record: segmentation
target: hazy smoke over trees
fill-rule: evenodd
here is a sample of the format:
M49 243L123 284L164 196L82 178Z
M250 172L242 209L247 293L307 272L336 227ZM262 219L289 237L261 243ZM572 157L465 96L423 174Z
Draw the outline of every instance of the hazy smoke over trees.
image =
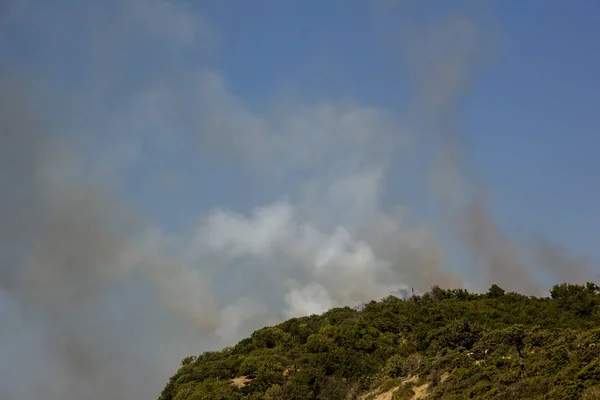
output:
M196 12L174 2L155 0L124 0L51 7L40 1L15 1L0 11L2 64L0 84L0 309L3 323L0 329L0 398L93 399L153 398L182 357L229 343L269 322L380 298L397 289L428 290L431 286L484 288L493 281L506 289L536 293L535 264L525 262L522 252L495 224L476 174L462 164L457 110L482 46L481 24L466 14L402 33L407 41L396 50L413 64L418 91L411 115L435 158L432 168L434 190L478 269L469 280L445 267L445 249L436 241L432 224L412 218L408 205L383 205L387 173L398 155L411 150L415 137L391 111L354 102L322 101L316 104L291 103L258 112L233 95L214 66L220 35ZM153 189L142 193L161 200L164 191L173 190L172 202L161 205L162 212L178 217L177 199L193 192L210 193L241 182L248 173L265 192L237 208L215 202L184 218L181 230L166 226L150 217L146 205L127 189L135 182ZM577 262L548 243L537 247L560 279ZM18 40L33 47L37 58L31 64L19 59ZM218 171L226 163L240 176L223 183ZM188 58L191 51L200 53L193 64ZM212 162L215 153L222 164Z

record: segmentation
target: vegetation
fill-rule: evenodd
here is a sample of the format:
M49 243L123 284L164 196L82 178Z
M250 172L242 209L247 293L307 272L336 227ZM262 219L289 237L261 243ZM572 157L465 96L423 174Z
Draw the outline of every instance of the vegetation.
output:
M600 399L600 288L591 282L584 285L561 284L553 287L547 299L507 293L494 284L486 294L469 293L465 290L445 290L435 286L428 293L403 300L392 296L366 305L361 312L345 307L334 309L322 315L291 319L277 326L260 329L233 347L184 359L180 368L163 390L158 400L236 400L240 399L303 400L334 400L375 398L376 393L394 390L392 399L412 399L420 387L430 399ZM232 380L241 376L245 383L237 385Z

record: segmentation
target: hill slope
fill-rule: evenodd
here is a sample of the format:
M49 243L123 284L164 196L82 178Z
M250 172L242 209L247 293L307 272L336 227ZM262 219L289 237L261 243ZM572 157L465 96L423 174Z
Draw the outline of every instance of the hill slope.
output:
M277 326L260 329L233 347L184 359L181 367L163 390L159 400L279 399L283 400L406 399L426 397L432 399L579 399L600 399L600 288L593 283L582 285L563 284L552 287L550 298L536 298L505 292L494 284L486 294L475 294L462 290L445 290L435 287L425 295L402 300L391 296L379 302L370 302L360 312L347 307L330 310L322 315L291 319Z

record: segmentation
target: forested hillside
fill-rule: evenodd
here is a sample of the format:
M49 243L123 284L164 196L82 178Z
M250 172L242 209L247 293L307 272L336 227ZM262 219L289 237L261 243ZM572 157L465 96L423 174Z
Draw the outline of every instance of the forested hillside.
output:
M595 283L583 285L565 284L554 286L546 299L506 292L494 284L486 294L475 294L462 290L444 290L436 286L424 295L401 299L391 296L378 302L370 302L360 312L349 307L333 309L322 315L291 319L277 326L260 329L233 347L183 359L181 367L164 388L158 400L276 399L280 400L409 399L423 398L434 399L600 399L600 289Z

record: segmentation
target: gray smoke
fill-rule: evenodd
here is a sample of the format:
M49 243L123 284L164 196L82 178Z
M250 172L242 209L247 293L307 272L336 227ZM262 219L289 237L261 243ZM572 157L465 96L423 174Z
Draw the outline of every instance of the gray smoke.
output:
M523 249L503 233L491 214L486 197L486 190L477 173L468 163L468 151L462 143L461 130L462 100L467 94L480 69L495 49L494 35L487 2L461 2L454 12L435 20L431 19L416 24L410 18L416 16L417 3L407 1L402 4L406 12L402 19L404 27L402 45L404 56L414 77L416 95L412 113L415 125L422 133L432 152L432 190L448 214L448 221L457 233L469 256L472 274L471 283L479 290L483 290L493 282L510 290L541 295L543 288L536 284L529 264L524 260Z
M206 26L194 14L159 0L81 4L69 11L45 7L42 2L14 2L7 22L36 45L54 52L39 63L61 71L60 54L74 60L66 79L38 66L9 65L13 70L3 69L0 94L0 298L3 321L11 321L0 328L0 347L5 355L0 366L1 398L155 398L181 357L233 342L256 328L288 317L321 312L332 307L385 297L391 290L411 285L422 291L443 279L452 287L461 284L461 279L443 269L443 253L427 224L410 222L401 207L388 211L382 207L383 176L394 153L404 148L406 136L388 111L353 103L325 102L256 114L227 91L223 78L204 65L184 69L185 49L207 40ZM245 168L279 187L270 202L241 213L217 206L210 212L187 216L191 223L179 233L167 233L127 199L123 174L146 166L149 156L158 162L181 141L218 151L225 160L241 160ZM171 61L138 73L134 84L127 79L144 61L156 58L156 53ZM153 58L135 58L139 48L152 49ZM297 174L308 177L298 182L286 182ZM163 188L157 183L153 195L158 196ZM78 85L73 84L82 75L87 78ZM280 171L276 177L263 171Z
M0 114L0 187L3 195L0 201L0 234L2 249L0 261L3 296L2 307L10 309L3 319L0 346L9 356L2 368L10 368L0 382L6 399L29 398L69 399L74 398L139 398L156 395L157 385L140 389L140 384L150 376L163 376L175 360L166 358L163 365L140 361L144 354L136 354L137 336L145 334L144 328L152 329L168 344L170 329L160 328L159 320L152 320L152 307L127 296L125 281L136 271L155 284L169 310L185 315L203 332L213 332L218 325L216 313L212 310L201 280L191 287L194 272L156 248L150 249L142 244L146 228L135 212L117 201L118 197L111 187L94 182L63 137L47 123L42 124L41 118L32 105L30 89L15 75L3 74L1 83ZM110 303L119 299L131 302L120 306ZM21 334L31 339L30 346L22 342ZM38 352L29 356L24 353L28 347ZM25 374L21 377L10 378L15 374ZM138 319L135 325L128 318Z
M429 18L419 14L423 3L408 0L395 2L383 2L388 13L401 16L395 32L400 32L401 53L414 79L415 96L411 112L411 120L422 136L421 140L432 155L431 186L434 194L445 211L447 220L466 250L470 263L470 284L477 290L485 290L493 282L509 290L536 295L547 295L547 285L568 280L582 282L595 276L589 272L593 261L573 255L560 245L539 238L533 246L527 243L517 243L504 233L492 214L487 197L487 184L470 162L468 149L461 134L463 102L487 62L498 56L499 50L492 3L487 1L460 1L454 4L453 11ZM550 277L543 286L539 280Z
M598 261L582 255L576 254L570 249L565 246L551 241L541 236L534 239L532 246L536 264L546 269L554 280L553 283L560 282L570 282L583 283L588 281L597 282L600 278Z
M361 303L413 288L420 293L434 285L458 287L496 283L508 289L535 292L536 285L520 248L503 234L493 219L476 173L469 169L459 135L460 98L485 45L477 21L461 15L426 27L413 27L401 33L418 88L411 117L435 159L433 186L474 263L468 280L445 268L445 250L436 240L432 224L414 220L407 204L384 205L385 179L395 159L414 150L411 143L420 137L403 129L401 122L391 111L358 103L323 100L315 104L289 102L259 111L231 93L224 78L209 63L219 46L218 36L199 14L176 2L157 0L127 0L100 2L78 2L72 9L50 8L40 1L15 1L3 20L49 54L37 65L25 67L8 56L0 80L0 311L3 323L0 332L0 399L139 399L156 397L182 357L235 342L256 328L293 316L322 312L331 307ZM166 228L147 214L147 203L161 203L171 218L180 217L179 203L186 197L213 199L182 216L184 227ZM545 261L562 271L570 258L544 248ZM132 182L147 183L142 189L127 189ZM233 178L223 171L223 163L234 170ZM136 199L137 190L150 199ZM201 52L190 62L190 53Z

